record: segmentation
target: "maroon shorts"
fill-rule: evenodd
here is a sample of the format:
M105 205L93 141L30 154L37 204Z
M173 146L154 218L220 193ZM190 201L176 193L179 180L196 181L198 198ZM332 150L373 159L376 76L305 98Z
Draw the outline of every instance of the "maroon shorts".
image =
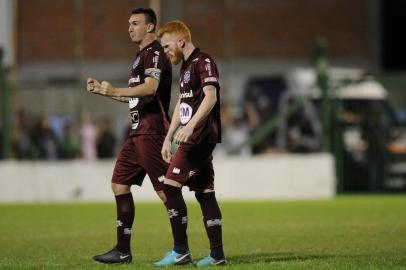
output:
M138 135L127 138L117 158L112 178L113 183L125 185L137 185L141 186L144 178L148 174L153 186L156 191L163 189L163 182L165 174L168 168L168 164L162 159L161 152L162 147L165 136L163 135Z
M187 186L192 190L197 191L202 191L205 189L214 189L214 173L212 161L212 153L216 145L211 143L193 144L183 143L178 148L169 166L166 176L167 179L173 180Z

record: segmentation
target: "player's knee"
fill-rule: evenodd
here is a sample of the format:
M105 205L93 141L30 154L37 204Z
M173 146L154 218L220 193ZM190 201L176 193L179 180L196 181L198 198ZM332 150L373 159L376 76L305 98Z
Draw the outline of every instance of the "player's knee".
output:
M166 196L164 191L162 190L158 191L156 191L157 194L160 199L165 203L166 203Z
M203 198L204 194L205 193L200 192L196 192L195 195L196 198L199 203L202 203Z
M210 189L203 189L205 190L200 190L195 192L195 196L198 202L201 203L205 201L211 200L214 199L215 201L215 194L214 190Z
M130 187L131 186L124 185L113 183L112 182L111 187L113 192L115 196L116 196L124 194L131 192Z
M174 180L173 180L166 178L165 177L164 184L167 185L168 185L181 188L182 186L182 184Z
M165 194L166 197L171 197L180 196L182 195L180 187L173 186L168 184L164 184L164 188L163 190Z

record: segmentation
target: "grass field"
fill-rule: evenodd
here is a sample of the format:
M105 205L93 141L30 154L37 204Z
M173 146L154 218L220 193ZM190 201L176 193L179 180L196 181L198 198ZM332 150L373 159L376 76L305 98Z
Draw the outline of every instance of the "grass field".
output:
M332 200L310 201L226 202L221 203L223 214L223 222L225 249L230 265L220 269L406 269L406 196L343 196ZM133 249L134 263L124 266L108 266L95 263L91 259L92 255L105 251L113 246L115 239L115 206L111 204L52 204L0 205L0 269L152 269L151 262L162 257L171 246L170 228L164 208L159 204L140 204L136 204L136 218L133 234ZM203 227L199 209L197 204L188 203L189 211L189 238L191 250L195 260L208 253L208 246ZM180 269L195 269L191 265Z

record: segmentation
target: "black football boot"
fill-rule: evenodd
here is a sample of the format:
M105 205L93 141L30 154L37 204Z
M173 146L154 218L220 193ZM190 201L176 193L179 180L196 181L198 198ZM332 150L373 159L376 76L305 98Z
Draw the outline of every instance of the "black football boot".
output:
M115 246L112 250L104 254L94 256L93 259L98 262L108 264L118 264L131 263L132 259L132 255L131 252L125 253L120 252Z

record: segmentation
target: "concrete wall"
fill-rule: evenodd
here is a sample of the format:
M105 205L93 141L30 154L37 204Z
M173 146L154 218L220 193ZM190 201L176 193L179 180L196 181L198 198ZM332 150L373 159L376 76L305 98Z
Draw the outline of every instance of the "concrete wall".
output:
M314 199L330 198L335 195L335 182L333 159L329 154L291 155L279 155L264 156L249 158L215 158L214 163L216 175L215 183L217 195L220 200ZM114 165L114 160L109 161L87 162L82 161L62 162L19 162L11 161L0 163L0 202L46 202L69 201L113 201L110 189L110 179ZM142 188L133 187L135 201L154 201L158 200L147 177ZM183 192L187 200L194 199L193 193L184 188Z

